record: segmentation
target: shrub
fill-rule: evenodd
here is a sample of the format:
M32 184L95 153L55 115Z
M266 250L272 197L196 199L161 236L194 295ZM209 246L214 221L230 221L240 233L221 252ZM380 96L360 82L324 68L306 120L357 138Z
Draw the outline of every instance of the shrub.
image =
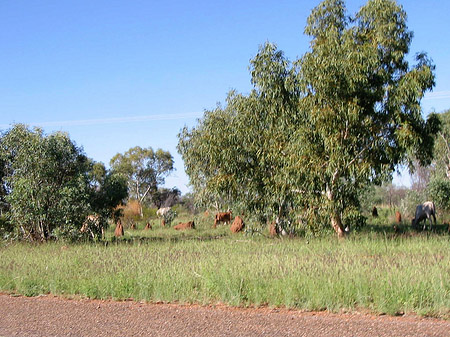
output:
M163 216L166 225L170 226L170 225L175 218L176 218L177 214L177 212L171 209Z
M448 211L450 210L450 180L443 178L436 178L431 180L428 186L428 190L429 194L433 196L433 200L436 204L437 207L442 209Z

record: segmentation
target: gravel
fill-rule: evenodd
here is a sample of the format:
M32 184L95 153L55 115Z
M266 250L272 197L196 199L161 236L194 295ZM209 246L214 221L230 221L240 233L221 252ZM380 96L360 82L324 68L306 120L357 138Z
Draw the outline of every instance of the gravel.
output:
M389 316L376 316L358 313L340 314L305 312L294 310L262 308L254 309L232 308L220 305L216 306L183 305L169 304L152 304L129 301L122 302L80 299L69 300L53 296L27 297L0 294L0 336L113 336L278 336L412 336L450 336L450 322L434 319L420 318L416 316L393 317Z

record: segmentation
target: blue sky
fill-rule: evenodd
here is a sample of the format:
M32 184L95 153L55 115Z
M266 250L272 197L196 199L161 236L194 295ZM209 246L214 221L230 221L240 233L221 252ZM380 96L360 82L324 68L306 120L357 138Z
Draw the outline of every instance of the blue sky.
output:
M107 164L116 153L125 151L134 146L160 148L170 151L174 157L176 170L165 182L168 187L177 186L183 193L189 191L182 161L176 150L177 134L184 125L194 126L204 110L214 108L217 102L223 102L230 88L246 94L251 89L248 62L257 52L259 45L267 41L276 43L291 61L308 51L309 41L303 32L307 17L318 1L233 1L115 1L93 0L37 1L11 0L0 2L0 129L6 129L15 122L42 126L46 132L67 131L75 142L82 147L89 157ZM425 50L436 64L436 88L423 101L424 113L439 112L450 108L450 19L450 2L440 0L420 1L398 1L408 13L408 27L415 32L410 54ZM354 13L365 1L350 0L346 2L349 12ZM396 183L407 184L408 180L405 174Z

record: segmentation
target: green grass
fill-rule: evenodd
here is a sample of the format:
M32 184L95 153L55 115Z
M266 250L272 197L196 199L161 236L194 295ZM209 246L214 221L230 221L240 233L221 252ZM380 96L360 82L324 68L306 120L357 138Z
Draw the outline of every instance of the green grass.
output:
M334 311L361 310L388 314L409 313L450 319L450 239L448 235L420 233L413 236L405 235L395 236L375 232L355 235L343 241L335 238L299 239L271 239L260 236L248 237L241 234L231 235L225 226L212 230L207 221L199 229L180 233L170 228L157 228L150 232L127 230L125 239L108 243L67 245L56 243L33 245L21 243L0 247L0 290L32 296L49 293L66 296L78 296L103 299L109 298L121 300L131 298L135 300L209 304L224 303L235 306L278 306L311 310L327 310ZM144 234L148 239L135 239Z
M203 213L198 215L190 215L182 212L170 225L161 228L160 221L156 216L148 219L137 223L137 228L133 230L129 228L125 228L124 233L124 237L119 239L118 241L138 241L142 242L147 241L174 241L191 239L192 240L209 240L232 235L229 226L221 225L214 229L212 227L214 223L214 215L205 216ZM194 221L196 228L195 230L178 231L172 228L180 222L187 222L189 221ZM111 225L106 234L106 240L114 240L114 227ZM152 230L144 230L147 221L151 223L153 228Z

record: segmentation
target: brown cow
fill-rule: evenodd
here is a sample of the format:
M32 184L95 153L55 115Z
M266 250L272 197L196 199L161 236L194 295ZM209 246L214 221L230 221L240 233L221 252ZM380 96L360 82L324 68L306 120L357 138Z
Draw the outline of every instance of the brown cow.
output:
M174 229L177 230L194 229L195 229L195 225L194 221L188 221L190 222L182 223L180 222L178 225L174 226Z
M213 228L216 228L217 224L218 224L221 222L227 224L231 222L231 218L232 212L230 211L228 212L220 212L215 215L215 218Z
M120 220L118 220L117 225L115 229L115 232L114 233L115 237L119 237L124 235L124 230L122 224Z
M236 233L242 231L245 225L241 217L240 216L236 216L231 226L231 232Z
M398 211L395 212L396 223L399 224L402 222L402 217L400 212Z

